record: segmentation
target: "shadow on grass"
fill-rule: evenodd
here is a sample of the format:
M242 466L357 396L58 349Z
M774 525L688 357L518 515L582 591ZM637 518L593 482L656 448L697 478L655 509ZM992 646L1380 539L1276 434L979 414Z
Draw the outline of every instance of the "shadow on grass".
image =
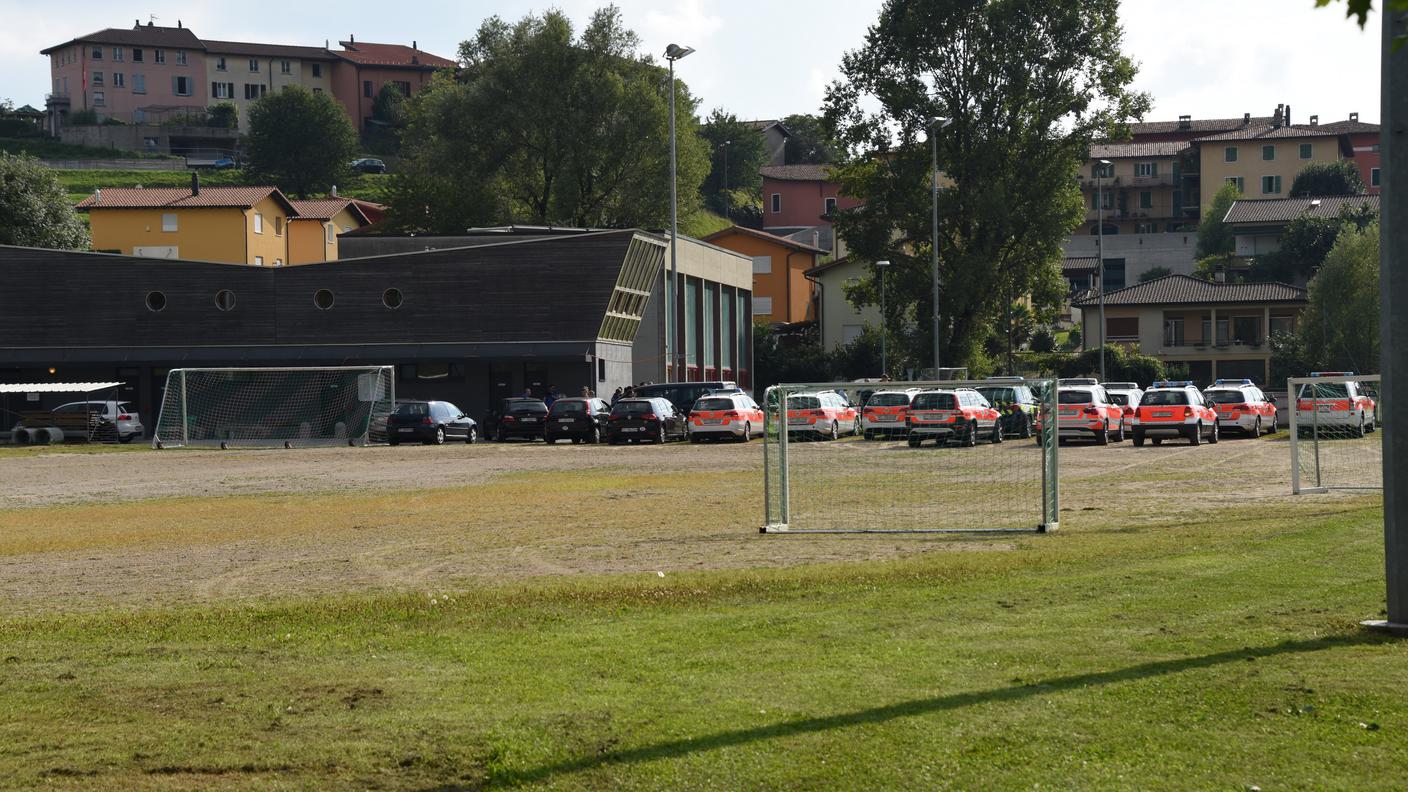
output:
M1138 680L1241 661L1345 647L1394 642L1393 638L1365 633L1350 633L1317 639L1288 641L1271 646L1247 648L1194 657L1153 662L1116 670L1059 677L1042 682L921 699L833 715L799 719L758 727L725 731L693 738L676 740L576 758L519 771L503 771L492 776L488 786L516 786L544 781L553 777L610 765L625 765L680 757L696 753L761 741L888 721L991 703L1012 702L1069 690Z

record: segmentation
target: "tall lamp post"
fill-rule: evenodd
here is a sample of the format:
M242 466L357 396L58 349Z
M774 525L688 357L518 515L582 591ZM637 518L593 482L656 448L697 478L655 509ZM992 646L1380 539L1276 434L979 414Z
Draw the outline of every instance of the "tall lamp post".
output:
M1099 336L1100 350L1099 354L1100 382L1106 382L1106 328L1105 309L1103 239L1103 179L1106 168L1112 164L1109 159L1100 159L1097 174L1097 274L1099 285L1098 297L1099 301Z
M694 48L671 43L666 49L665 56L669 63L670 105L670 183L671 205L670 264L666 287L664 291L666 328L664 346L664 354L667 371L666 379L669 381L671 366L675 377L680 377L678 366L674 358L675 346L675 297L677 278L677 161L676 112L674 68L675 61L694 53Z
M732 222L729 214L730 206L730 197L728 191L728 148L731 144L732 140L724 140L721 145L723 154L722 185L722 191L724 199L724 218Z
M887 260L875 261L874 266L880 271L881 306L881 325L880 329L882 345L882 366L881 377L888 376L887 353L887 339L888 333L887 328L885 279L887 270L891 263Z
M937 156L937 133L952 124L954 119L939 117L931 120L926 126L931 145L931 195L932 211L931 278L933 307L932 312L932 336L935 379L940 377L939 367L941 362L940 343L939 270L938 247L939 243L938 186L939 174Z

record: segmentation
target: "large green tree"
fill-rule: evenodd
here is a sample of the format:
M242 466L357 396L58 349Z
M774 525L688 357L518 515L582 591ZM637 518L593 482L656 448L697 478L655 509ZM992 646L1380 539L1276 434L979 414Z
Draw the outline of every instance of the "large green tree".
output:
M393 188L393 213L402 226L450 232L472 225L514 222L582 226L664 226L670 215L669 144L669 84L665 70L651 58L638 56L639 42L612 5L596 11L579 37L561 11L526 16L514 24L492 16L459 48L462 68L456 77L441 77L409 100L408 123L402 139L404 161ZM679 151L679 202L682 215L700 206L699 188L709 169L708 146L699 135L695 101L684 84L676 80Z
M255 101L248 111L249 132L245 141L246 171L252 179L269 181L288 193L303 197L325 192L347 175L350 161L357 153L357 135L341 106L329 94L310 92L298 86L290 86Z
M736 116L721 109L714 109L700 131L711 152L711 163L709 175L702 188L706 204L715 212L722 214L728 209L737 208L740 203L733 196L740 193L747 196L750 204L761 202L761 180L760 167L766 163L765 139L749 123L738 120Z
M1122 52L1117 0L887 0L861 48L843 56L842 78L831 86L825 105L826 120L847 158L835 171L845 192L863 203L837 218L837 229L856 257L889 260L887 320L897 341L908 341L914 358L930 365L930 249L930 148L925 130L929 118L950 117L953 125L938 132L939 167L953 183L941 192L939 241L943 362L982 369L983 344L1012 301L1030 294L1039 312L1057 304L1065 293L1059 267L1063 242L1085 216L1076 176L1094 138L1108 134L1124 119L1143 116L1149 99L1129 89L1137 68ZM856 300L878 305L878 284L873 276L854 292Z
M1347 196L1360 195L1366 192L1358 167L1351 160L1340 160L1333 162L1312 163L1307 165L1298 172L1290 188L1289 197L1300 197Z
M1244 196L1233 181L1223 184L1218 190L1198 226L1196 248L1196 256L1200 259L1216 256L1228 256L1235 252L1235 241L1231 228L1224 223L1224 219L1232 204Z
M823 117L811 114L794 114L785 117L781 122L790 134L785 143L785 164L826 164L838 159L835 143Z
M1300 327L1300 334L1307 358L1315 365L1364 373L1378 372L1380 362L1380 287L1379 224L1375 222L1364 228L1346 227L1342 229L1319 271L1309 283L1309 303Z
M56 176L37 159L27 155L16 155L0 152L0 244L42 248L80 250L88 249L90 242L88 229L79 217Z

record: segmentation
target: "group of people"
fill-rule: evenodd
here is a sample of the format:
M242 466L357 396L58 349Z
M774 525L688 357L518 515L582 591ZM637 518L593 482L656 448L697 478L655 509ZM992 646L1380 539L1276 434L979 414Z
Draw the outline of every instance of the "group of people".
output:
M613 406L623 398L634 398L636 394L636 386L617 387L609 402ZM552 404L564 396L555 385L550 385L543 399L544 403L550 408ZM579 395L583 398L593 398L597 396L596 392L587 386L583 386ZM535 398L531 388L525 388L522 394L522 398ZM642 386L651 384L643 381Z

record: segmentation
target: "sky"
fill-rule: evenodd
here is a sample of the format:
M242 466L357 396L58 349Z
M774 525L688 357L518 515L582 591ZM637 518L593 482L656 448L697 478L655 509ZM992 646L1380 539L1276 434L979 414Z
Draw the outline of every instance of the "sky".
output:
M1317 113L1323 122L1342 119L1357 111L1366 122L1380 119L1379 19L1372 16L1365 32L1343 17L1342 4L1318 11L1311 0L1124 0L1121 10L1126 52L1141 65L1135 88L1153 94L1153 112L1145 120L1172 120L1185 113L1200 118L1270 115L1278 103L1291 104L1296 124ZM495 14L510 20L556 6L581 27L603 0L559 0L555 3L509 2L505 0L422 0L406 8L368 0L340 0L332 14L325 5L272 0L245 0L234 15L228 0L153 0L119 5L107 0L67 0L60 15L50 3L37 0L0 0L0 98L41 108L49 80L48 61L38 50L108 27L130 27L137 18L173 27L178 20L205 38L334 47L350 33L364 41L418 43L422 49L453 59L460 41L470 37L483 19ZM660 53L671 42L695 47L698 52L677 63L678 74L701 100L703 112L720 106L744 119L779 118L792 113L817 112L845 52L860 47L882 0L811 0L806 4L776 0L616 0L627 25L639 34L645 51Z

